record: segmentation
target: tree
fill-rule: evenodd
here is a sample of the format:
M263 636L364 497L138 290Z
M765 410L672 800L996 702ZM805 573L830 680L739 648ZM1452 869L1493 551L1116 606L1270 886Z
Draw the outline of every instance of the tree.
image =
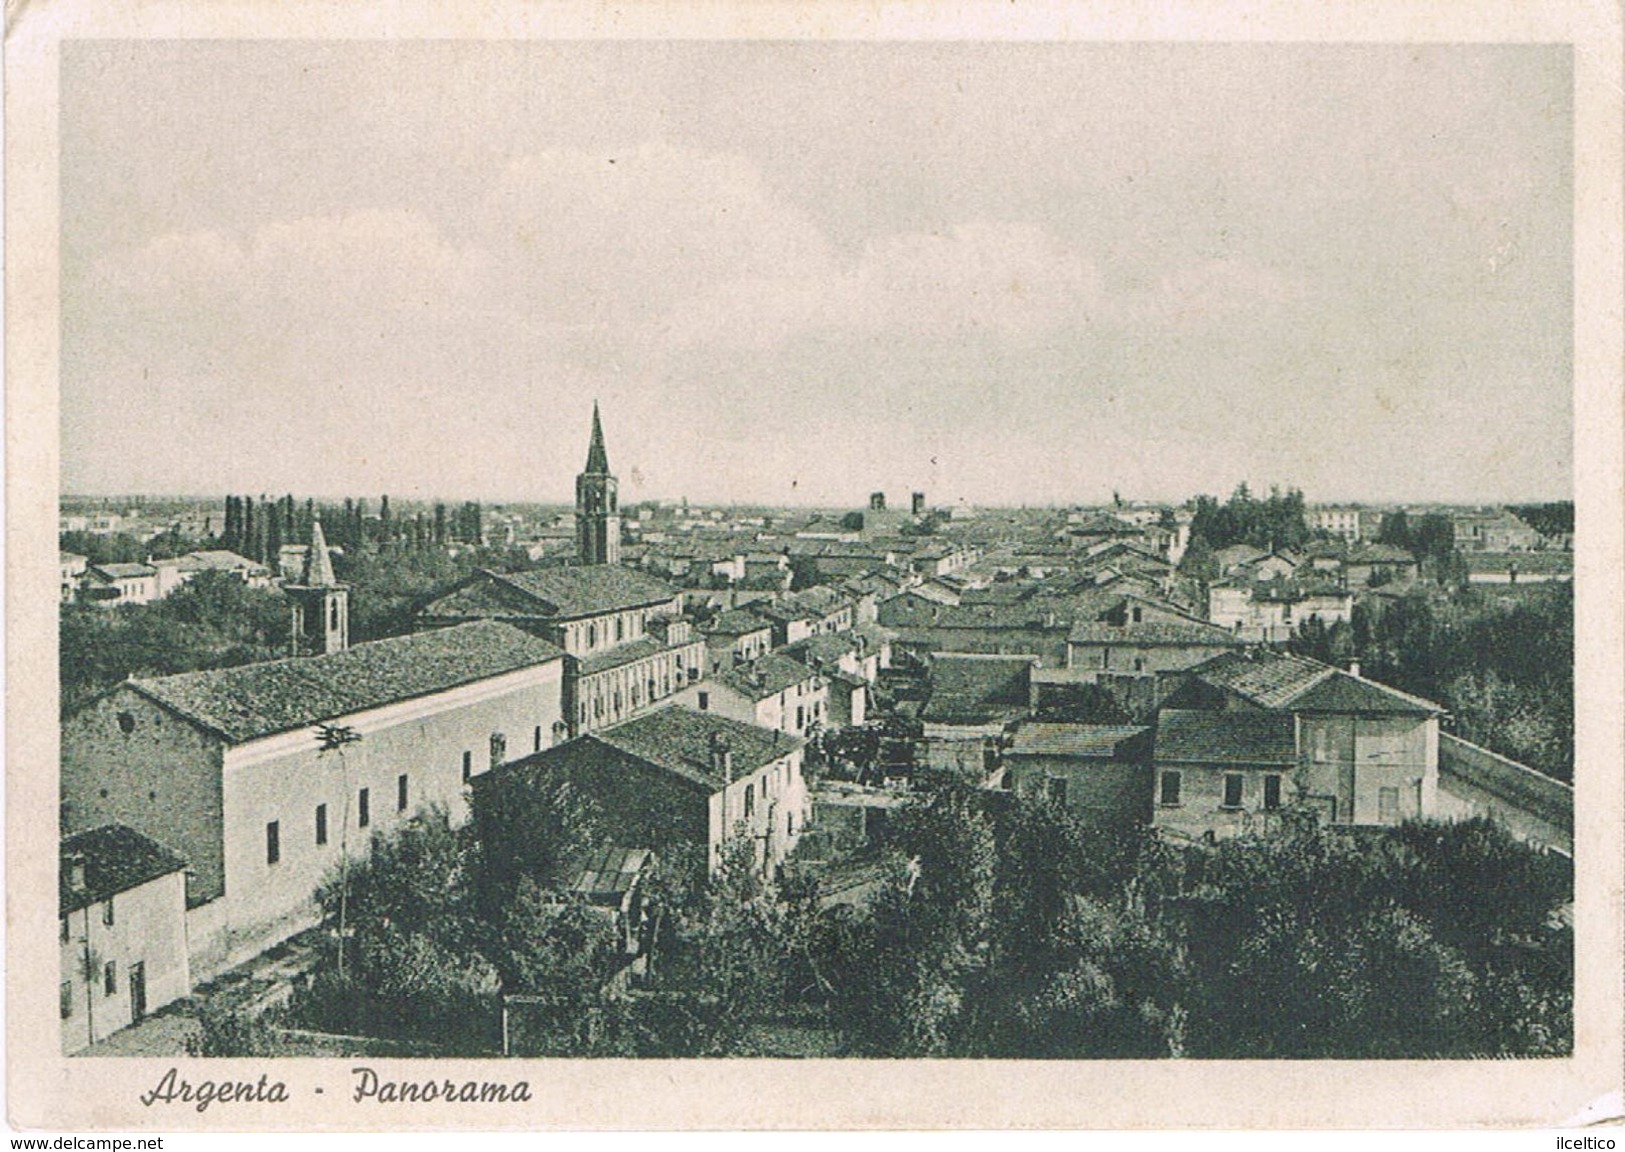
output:
M349 864L348 833L350 821L350 787L345 749L361 741L362 737L353 727L341 725L318 725L315 734L319 749L318 756L335 753L340 763L344 801L341 818L339 891L338 896L338 939L337 952L339 977L343 978L345 971L346 918L349 893Z

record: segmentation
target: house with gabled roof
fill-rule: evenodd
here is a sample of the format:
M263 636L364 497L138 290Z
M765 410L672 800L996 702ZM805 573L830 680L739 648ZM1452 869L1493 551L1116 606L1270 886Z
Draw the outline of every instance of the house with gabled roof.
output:
M678 702L699 712L715 714L760 727L779 730L796 737L806 736L829 723L827 676L788 655L775 652L718 672L715 676L686 688L677 697Z
M767 871L786 859L808 822L811 806L801 774L805 743L778 730L770 730L676 704L503 766L475 787L489 790L513 784L566 782L596 804L607 839L614 844L639 844L669 859L681 858L683 848L702 850L710 868L717 867L725 841L741 835L750 839L757 865Z
M558 644L566 654L566 717L574 736L625 720L664 701L706 674L706 644L681 617L682 591L645 573L607 563L510 573L482 570L424 606L416 617L421 628L472 620L501 620Z
M1006 787L1017 794L1076 810L1100 821L1123 824L1145 823L1149 816L1152 727L1147 725L1115 725L1022 720L1013 727L1001 755Z
M1009 725L1031 714L1033 673L1041 660L1032 654L1005 655L941 652L933 655L929 660L926 697L920 710L927 764L940 768L954 768L974 773L990 773L996 768L1002 739Z
M1437 810L1441 705L1305 657L1258 648L1222 655L1189 670L1165 699L1164 713L1171 710L1285 714L1292 719L1296 765L1291 778L1293 796L1330 824L1395 824L1409 818L1432 816ZM1157 755L1160 767L1164 747L1159 743Z
M444 807L455 822L465 817L464 789L471 779L515 753L543 749L566 737L563 650L507 623L476 621L423 633L357 645L337 653L125 682L62 721L61 790L64 831L72 833L118 822L168 846L186 859L187 924L195 978L205 979L316 922L313 894L342 856L365 857L371 838L428 805ZM349 733L357 739L324 752L322 732Z
M60 843L59 892L60 1011L62 1049L66 1054L81 1050L191 992L186 927L185 860L169 848L123 825L108 824L67 836Z

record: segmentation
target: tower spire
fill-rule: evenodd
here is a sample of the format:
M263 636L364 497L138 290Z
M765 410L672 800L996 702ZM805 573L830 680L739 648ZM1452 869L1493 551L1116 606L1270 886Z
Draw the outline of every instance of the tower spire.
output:
M306 555L301 584L306 587L332 587L337 583L332 566L328 548L320 521L316 518L312 524L311 542Z
M595 400L593 411L592 436L585 468L576 479L576 518L578 558L585 565L617 565L620 557L620 521L617 496L617 479L610 473L603 437L598 405Z
M609 474L609 468L601 424L598 404L595 399L593 410L591 438L589 450L584 472L590 474Z

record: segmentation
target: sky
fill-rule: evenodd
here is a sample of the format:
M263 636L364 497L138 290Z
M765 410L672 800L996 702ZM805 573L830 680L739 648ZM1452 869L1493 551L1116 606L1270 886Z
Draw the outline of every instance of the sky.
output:
M1564 499L1572 494L1571 58L1562 46L709 42L68 42L62 48L62 490L67 493L281 493L568 501L597 399L623 503L652 498L861 506L870 491L925 491L932 505L1169 500L1280 483L1317 500L1489 502Z

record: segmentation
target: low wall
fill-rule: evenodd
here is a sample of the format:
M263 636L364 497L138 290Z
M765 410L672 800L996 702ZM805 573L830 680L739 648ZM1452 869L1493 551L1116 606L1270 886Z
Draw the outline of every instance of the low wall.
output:
M1524 765L1443 732L1439 737L1439 815L1449 818L1489 817L1498 821L1520 839L1570 855L1573 851L1573 788Z

